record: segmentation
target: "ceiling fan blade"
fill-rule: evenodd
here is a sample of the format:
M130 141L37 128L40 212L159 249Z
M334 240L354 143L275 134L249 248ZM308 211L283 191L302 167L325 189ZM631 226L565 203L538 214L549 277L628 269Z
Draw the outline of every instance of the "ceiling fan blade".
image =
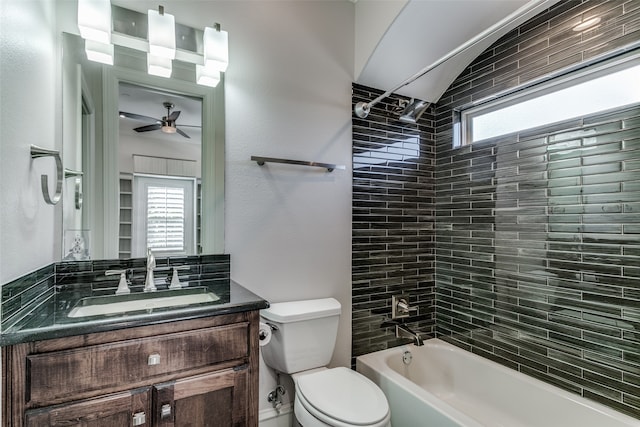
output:
M139 127L132 129L137 132L144 132L156 130L161 129L161 125L159 124L153 124L140 127Z
M176 128L177 133L178 133L184 137L187 138L189 138L190 140L190 136L188 135L180 129L178 128Z
M198 129L202 127L199 125L190 125L180 124L180 127L183 127L198 128Z
M120 111L119 113L120 117L123 117L131 119L155 123L160 123L160 120L151 117L128 112Z
M179 116L181 112L182 111L175 111L171 113L167 118L168 121L175 121Z

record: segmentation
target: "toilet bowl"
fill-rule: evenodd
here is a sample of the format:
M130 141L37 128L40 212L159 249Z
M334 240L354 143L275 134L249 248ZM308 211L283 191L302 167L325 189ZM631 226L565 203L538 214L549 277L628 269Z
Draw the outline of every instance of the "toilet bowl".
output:
M295 384L294 413L296 420L304 427L390 427L390 411L386 397L377 385L359 373L345 367L325 368L332 356L338 331L338 321L341 310L340 302L332 298L278 303L271 304L269 308L261 311L262 321L270 325L273 332L270 342L261 348L265 364L278 372L292 375Z
M299 423L305 427L350 427L354 426L371 427L389 427L390 413L386 398L378 386L367 378L352 370L341 367L306 373L294 374L293 378L296 386L294 406L294 413Z

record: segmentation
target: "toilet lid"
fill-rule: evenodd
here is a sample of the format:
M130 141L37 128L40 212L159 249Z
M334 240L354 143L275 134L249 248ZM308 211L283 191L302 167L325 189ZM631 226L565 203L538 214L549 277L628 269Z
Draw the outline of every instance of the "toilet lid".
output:
M347 368L339 367L301 376L297 381L297 392L303 396L305 401L317 411L332 419L354 425L370 425L381 421L388 415L389 409L386 398L377 385L367 378L360 374Z

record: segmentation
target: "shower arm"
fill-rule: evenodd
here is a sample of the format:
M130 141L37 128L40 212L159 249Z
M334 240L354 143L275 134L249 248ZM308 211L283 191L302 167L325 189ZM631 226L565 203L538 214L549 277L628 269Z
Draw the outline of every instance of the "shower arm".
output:
M529 2L511 14L501 20L478 35L459 46L431 64L422 69L392 89L388 90L371 101L367 102L358 102L354 107L354 112L357 117L366 119L372 107L401 88L412 83L448 60L481 42L515 21L519 18L523 17L548 2L550 0L539 0L534 2Z

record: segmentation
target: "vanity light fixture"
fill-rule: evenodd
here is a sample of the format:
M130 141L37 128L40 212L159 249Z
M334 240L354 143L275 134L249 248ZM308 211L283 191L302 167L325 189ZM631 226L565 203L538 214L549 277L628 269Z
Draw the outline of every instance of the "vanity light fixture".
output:
M578 32L584 31L588 29L590 29L596 26L601 22L601 18L599 17L595 17L585 20L573 27L573 31Z
M228 56L228 32L220 30L220 24L216 23L213 28L209 27L205 27L203 36L204 66L207 70L213 70L221 72L225 72L228 66L229 59Z
M221 80L221 73L225 72L229 64L228 33L220 30L220 24L216 24L212 27L207 27L202 31L176 23L173 15L164 12L164 7L159 5L158 10L148 10L147 14L132 11L110 4L110 0L78 0L78 25L81 35L85 40L85 49L89 60L110 65L114 65L114 45L147 53L147 70L149 74L164 77L171 77L172 73L173 60L196 65L196 83L214 88ZM146 20L147 40L139 31L131 32L127 31L128 27L141 23L135 28L143 28ZM181 40L176 40L176 34L183 34ZM184 34L190 34L192 39L185 39ZM114 34L110 33L113 24Z
M107 42L107 44L87 39L85 42L85 51L88 59L92 61L101 63L109 65L113 65L114 61L114 45Z
M152 10L148 10L148 30L149 54L156 57L167 58L172 60L175 59L176 53L175 26L175 19L173 15L164 12L164 6L159 6L158 11Z
M92 61L107 64L113 66L114 48L111 42L111 7L110 0L78 0L78 27L81 35L85 42L85 51L88 59Z
M155 56L148 52L147 57L148 74L154 75L162 77L170 77L172 73L172 60L168 58L163 57Z
M111 7L110 0L78 0L78 28L83 39L107 44L111 43Z
M202 65L196 64L196 82L201 85L213 87L216 87L219 82L221 78L220 71L214 69L208 68Z

